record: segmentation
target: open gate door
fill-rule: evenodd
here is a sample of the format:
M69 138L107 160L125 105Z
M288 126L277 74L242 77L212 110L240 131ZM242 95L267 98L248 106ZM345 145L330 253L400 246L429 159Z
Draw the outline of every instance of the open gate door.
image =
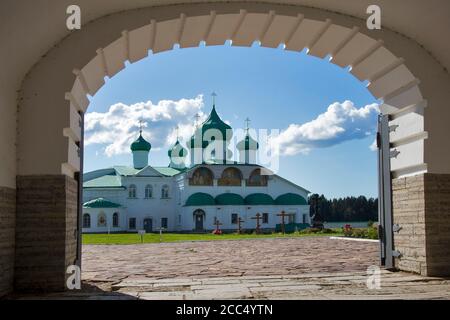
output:
M392 192L391 177L390 162L391 154L389 136L390 131L389 122L389 116L380 114L378 118L378 131L377 135L378 157L378 175L379 187L378 208L379 224L380 254L381 265L388 269L394 268L393 253L393 230L392 207Z

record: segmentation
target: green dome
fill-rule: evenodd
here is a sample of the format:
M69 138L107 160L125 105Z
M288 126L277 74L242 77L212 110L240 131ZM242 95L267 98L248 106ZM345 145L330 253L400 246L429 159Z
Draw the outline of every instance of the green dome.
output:
M261 193L255 193L248 195L245 199L245 203L248 205L272 205L275 203L273 199L270 195Z
M212 110L209 116L206 120L201 126L201 127L196 130L195 134L191 137L190 144L190 148L198 147L202 146L204 148L208 146L208 141L203 141L203 143L197 141L199 138L201 141L204 136L205 138L205 133L211 130L218 130L221 134L221 140L230 141L233 135L231 126L222 121L217 113L214 104ZM214 138L214 132L210 133ZM206 140L210 140L208 135Z
M217 205L243 205L245 204L244 200L240 195L232 193L225 193L217 196L215 199Z
M208 206L215 205L215 201L213 197L211 195L204 193L193 193L187 200L185 206Z
M132 151L147 151L147 152L151 150L151 144L148 142L143 138L141 132L137 140L132 143L130 148L131 148Z
M177 141L173 147L168 151L168 154L169 158L175 157L179 157L182 158L187 156L187 149L184 148L178 140Z
M243 150L258 150L259 148L259 143L256 141L247 133L247 134L244 139L237 144L237 149L242 151Z
M116 208L121 207L121 205L116 203L114 203L103 198L96 198L98 199L94 199L83 204L83 207L86 208Z
M291 193L285 193L287 194L280 195L280 196L276 198L275 203L278 205L307 205L307 201L301 196L297 194Z

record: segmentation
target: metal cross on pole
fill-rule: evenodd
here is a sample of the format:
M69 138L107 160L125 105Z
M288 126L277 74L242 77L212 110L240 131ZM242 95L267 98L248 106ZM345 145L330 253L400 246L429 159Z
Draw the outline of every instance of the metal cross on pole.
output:
M162 236L163 230L165 230L165 228L161 227L159 228L159 232L160 238L159 236L160 243L162 243L162 239L163 241Z
M245 119L246 127L245 129L248 134L249 130L250 129L249 124L251 120L247 117L247 118Z
M237 223L238 221L238 234L241 234L242 230L242 226L241 228L243 222L246 222L240 217L239 216Z
M221 225L223 225L217 218L216 221L215 220L214 224L216 227L215 232L214 230L214 234L219 234L221 233L220 226Z
M289 216L293 216L293 214L287 214L284 210L280 213L276 215L281 217L281 230L284 235L285 233L285 217Z
M256 228L255 230L257 235L258 234L260 233L260 219L262 219L262 215L259 213L258 213L254 216L256 217L251 217L251 219L256 219Z

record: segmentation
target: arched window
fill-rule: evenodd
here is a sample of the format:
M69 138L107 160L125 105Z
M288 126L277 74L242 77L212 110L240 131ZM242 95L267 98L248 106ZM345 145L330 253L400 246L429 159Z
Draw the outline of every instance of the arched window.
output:
M113 227L119 227L119 212L118 214L117 212L113 214Z
M90 214L87 213L83 215L83 228L90 228L91 226L91 221Z
M213 184L213 175L212 171L205 167L201 167L197 169L196 169L193 174L189 181L190 186L191 185L200 186L212 186Z
M136 185L133 184L129 186L129 198L136 198L137 196L137 190Z
M250 175L249 179L247 181L246 185L249 186L267 186L267 175L261 175L261 169L255 169Z
M152 198L153 196L153 187L151 185L147 185L145 188L145 198Z
M218 185L221 186L241 186L242 174L240 170L236 168L232 167L229 167L224 170L221 177L218 181Z
M169 198L169 187L166 185L164 185L161 190L161 198Z
M106 227L107 225L107 221L105 213L104 214L103 212L98 215L98 221L97 226L100 227Z

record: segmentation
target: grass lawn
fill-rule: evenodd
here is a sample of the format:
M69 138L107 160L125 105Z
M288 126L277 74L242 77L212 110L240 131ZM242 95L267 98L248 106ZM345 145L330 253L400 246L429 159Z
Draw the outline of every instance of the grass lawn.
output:
M284 234L278 233L257 235L255 234L225 234L221 235L207 234L191 234L169 233L164 233L162 237L162 242L200 241L236 240L245 239L259 239L281 237L285 237L289 238L294 237L321 236L339 236L343 234L334 229L332 233L302 233ZM141 236L136 233L125 233L123 234L83 234L82 243L85 244L98 244L102 245L117 244L136 244L141 243ZM144 235L144 243L160 243L160 235L151 233Z

